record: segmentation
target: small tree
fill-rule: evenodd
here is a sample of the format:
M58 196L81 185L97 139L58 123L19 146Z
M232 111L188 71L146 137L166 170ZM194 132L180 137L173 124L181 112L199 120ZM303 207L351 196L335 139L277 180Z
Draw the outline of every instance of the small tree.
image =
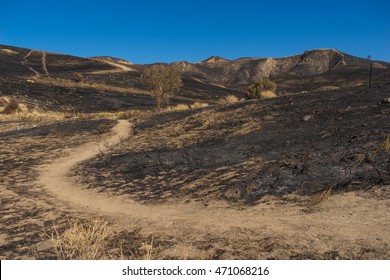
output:
M266 91L274 92L276 89L276 84L273 82L269 80L270 79L266 77L248 87L246 94L246 96L250 99L259 99L263 98L262 92L268 92Z
M167 106L171 97L182 85L181 72L177 67L171 66L157 65L153 65L153 66L144 70L141 76L141 82L150 89L156 101L156 104L159 109L164 106Z

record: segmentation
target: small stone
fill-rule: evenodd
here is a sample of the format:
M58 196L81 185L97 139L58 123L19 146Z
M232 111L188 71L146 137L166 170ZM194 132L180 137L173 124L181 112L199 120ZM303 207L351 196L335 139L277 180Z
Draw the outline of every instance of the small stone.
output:
M52 249L54 246L53 242L50 240L46 240L41 242L40 242L35 245L38 252L45 251Z
M312 115L307 115L303 117L304 122L305 121L309 121L312 117Z

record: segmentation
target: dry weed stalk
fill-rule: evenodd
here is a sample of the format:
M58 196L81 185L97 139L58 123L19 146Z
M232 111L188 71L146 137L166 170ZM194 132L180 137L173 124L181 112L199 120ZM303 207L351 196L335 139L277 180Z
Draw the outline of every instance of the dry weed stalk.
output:
M99 218L93 221L85 223L78 221L70 223L70 227L63 232L60 232L56 229L54 229L51 239L54 245L57 256L58 259L71 260L91 260L106 259L108 258L107 254L109 242L115 237L115 230L109 226L108 223Z
M154 260L156 256L156 252L155 254L154 249L153 241L154 243L154 239L153 236L150 242L151 243L144 243L145 250L145 254L144 255L143 260Z
M365 162L366 156L364 154L356 154L354 157L353 161L358 164L361 164L364 160Z
M309 200L308 205L310 207L316 206L323 203L328 200L331 195L333 190L333 186L328 186L325 190L320 193L315 195Z

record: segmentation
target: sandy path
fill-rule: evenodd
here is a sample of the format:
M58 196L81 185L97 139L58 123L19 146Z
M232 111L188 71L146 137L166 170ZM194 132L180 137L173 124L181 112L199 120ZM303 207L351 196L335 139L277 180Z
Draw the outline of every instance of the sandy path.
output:
M67 176L72 167L83 161L99 154L96 143L89 143L77 148L70 150L68 155L57 159L52 163L41 167L39 183L63 202L69 203L72 208L82 208L86 211L110 216L123 226L140 227L145 235L158 233L169 236L185 236L189 243L199 236L199 232L206 233L223 234L232 229L238 229L243 234L254 231L271 236L283 236L287 238L296 238L298 243L308 239L312 243L318 240L318 250L325 250L328 246L321 241L322 236L328 236L342 244L343 240L366 240L371 243L380 240L390 243L390 236L387 229L390 224L388 210L390 206L389 200L380 200L359 196L354 193L349 193L333 196L315 211L307 212L305 208L293 203L281 203L276 199L270 198L268 202L244 209L233 208L225 202L215 201L206 206L201 203L194 202L157 205L141 204L122 195L111 196L86 189L73 178ZM130 135L131 125L128 121L121 120L113 129L113 134L106 141L112 145L119 143L121 139Z
M103 70L88 72L91 74L105 74L123 72L134 71L134 69L128 66L121 64L100 59L94 59L97 61L102 62L108 64L117 68L118 69L108 70Z
M30 50L22 59L21 64L27 67L30 71L34 72L34 73L38 78L41 74L33 68L28 65L26 64L28 64L28 60L27 59L34 51L35 50Z

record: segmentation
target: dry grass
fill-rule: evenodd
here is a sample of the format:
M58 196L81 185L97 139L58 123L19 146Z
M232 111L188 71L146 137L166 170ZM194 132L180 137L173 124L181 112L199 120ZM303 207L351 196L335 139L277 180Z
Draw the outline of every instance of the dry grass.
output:
M140 259L147 260L152 260L156 259L156 254L157 254L154 249L154 243L153 245L154 239L153 237L150 242L146 243L143 244L144 249L145 251L144 256Z
M266 90L267 91L262 91L260 94L262 98L266 99L275 98L277 96L275 92L274 91Z
M108 223L100 219L97 219L93 221L85 223L79 221L70 223L69 228L62 232L60 232L56 229L54 229L51 239L54 245L55 251L58 259L71 260L89 260L112 259L112 255L108 254L109 243L115 238L116 234L115 230L108 225Z
M228 95L228 96L221 98L216 102L219 104L230 104L239 102L240 100L237 96L233 95Z
M390 151L390 137L388 134L387 137L383 144L383 148L388 151L389 149Z
M194 103L189 106L193 109L200 108L208 107L209 105L208 103L202 102L194 102Z
M109 125L105 124L100 124L98 127L97 132L100 134L104 134L110 132L111 129Z
M167 107L164 111L170 112L171 111L180 111L189 110L190 108L191 107L187 104L178 104L175 106L171 106Z
M56 78L52 78L46 77L48 78L40 79L33 80L37 83L53 86L58 86L76 88L86 88L104 91L119 92L124 93L128 93L145 94L149 95L151 94L147 91L141 90L142 89L132 88L126 87L126 88L114 86L106 85L107 84L91 83L84 82L82 81L78 82L71 80Z
M13 114L19 111L19 102L12 98L6 105L3 110L2 113L5 114Z
M17 55L20 54L16 51L8 49L0 49L0 52L5 54L12 55Z
M353 161L356 163L360 164L366 160L366 156L363 154L356 154L354 157Z
M42 122L51 121L61 120L64 118L62 114L58 112L50 111L42 111L35 109L31 110L29 110L21 112L17 112L13 114L9 115L4 114L0 114L0 120L25 122L38 123Z
M309 208L310 207L316 206L323 203L328 200L331 195L333 190L333 186L328 186L325 190L320 193L315 195L309 199L308 204Z
M189 105L187 104L179 104L175 106L171 106L164 110L165 111L171 112L176 111L182 111L192 109L208 107L209 105L208 103L200 102L194 102L194 103Z

